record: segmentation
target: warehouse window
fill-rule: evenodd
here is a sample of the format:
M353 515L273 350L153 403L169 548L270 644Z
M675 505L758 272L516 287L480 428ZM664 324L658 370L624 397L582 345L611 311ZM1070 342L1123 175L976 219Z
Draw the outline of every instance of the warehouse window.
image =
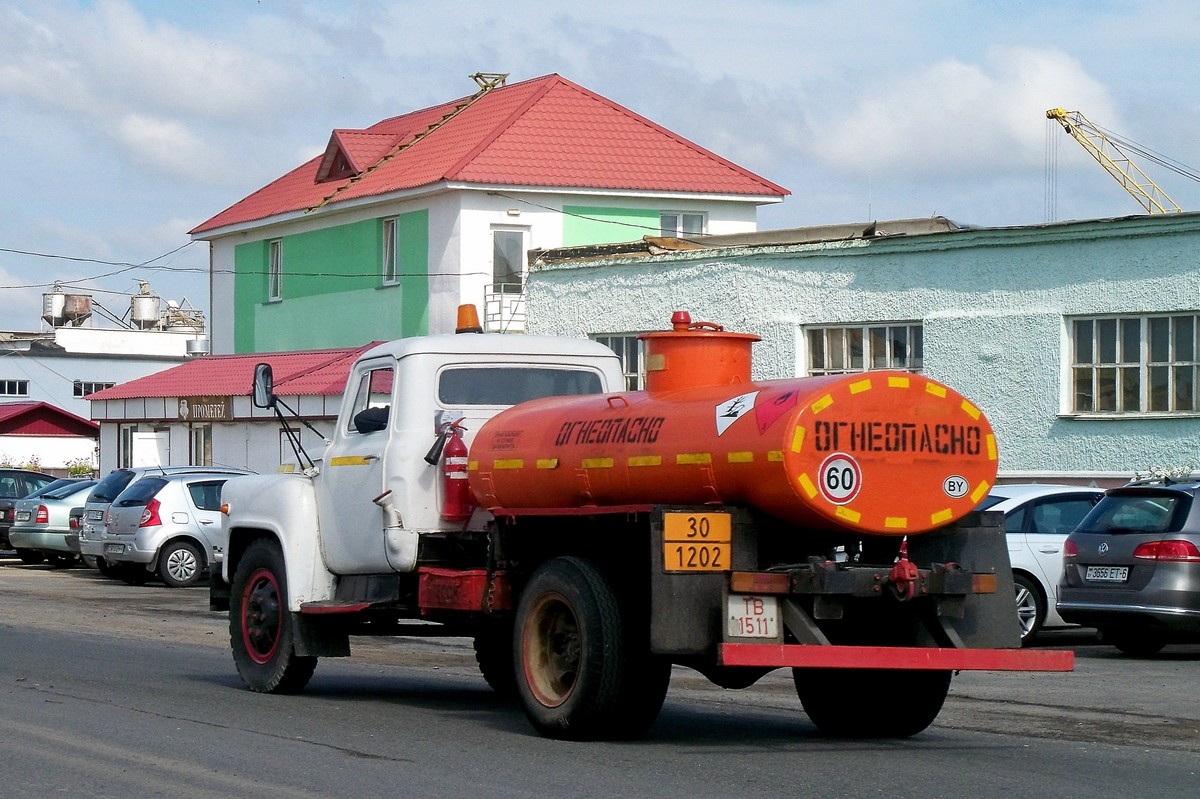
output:
M1072 411L1080 413L1136 414L1141 413L1190 413L1200 410L1196 395L1200 377L1200 314L1089 317L1071 319Z
M590 336L593 340L608 347L614 351L620 359L625 378L626 390L632 391L641 390L645 384L645 343L638 338L639 334L596 335Z
M664 237L676 237L692 235L702 235L704 231L704 215L699 213L661 212L660 217L660 234Z
M28 380L12 380L0 379L0 396L17 397L28 397Z
M112 387L116 384L112 382L102 382L77 380L73 382L73 396L78 397L85 397L96 392Z
M887 369L901 370L917 373L922 371L923 351L923 329L921 323L887 323L847 326L813 327L807 328L808 356L808 374L812 376L851 373Z

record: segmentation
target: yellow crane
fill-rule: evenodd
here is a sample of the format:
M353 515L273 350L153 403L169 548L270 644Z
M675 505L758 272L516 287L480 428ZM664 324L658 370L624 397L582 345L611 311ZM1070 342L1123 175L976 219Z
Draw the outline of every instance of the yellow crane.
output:
M1046 111L1046 117L1059 122L1065 131L1073 137L1149 214L1180 213L1183 209L1164 193L1124 152L1113 137L1092 123L1080 111L1068 111L1061 108L1053 108ZM1121 141L1128 147L1138 149L1132 142ZM1159 159L1139 150L1143 154L1160 163Z

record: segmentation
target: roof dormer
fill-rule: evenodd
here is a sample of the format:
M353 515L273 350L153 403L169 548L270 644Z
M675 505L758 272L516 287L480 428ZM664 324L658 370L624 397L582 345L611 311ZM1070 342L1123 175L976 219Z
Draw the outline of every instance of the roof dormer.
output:
M346 129L334 129L316 175L316 183L330 182L341 180L359 175L382 159L405 135L392 132L386 133L374 133L362 130Z

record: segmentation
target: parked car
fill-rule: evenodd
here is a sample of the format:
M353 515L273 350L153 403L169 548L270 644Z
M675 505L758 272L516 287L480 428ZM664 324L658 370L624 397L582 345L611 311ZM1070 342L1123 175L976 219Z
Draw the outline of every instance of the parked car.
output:
M142 583L155 573L170 587L186 587L196 584L214 563L221 544L221 487L232 475L208 473L188 473L172 475L149 475L130 484L110 505L105 520L104 556L110 565L120 569L120 577L131 583Z
M32 564L48 561L53 565L66 568L78 562L78 554L72 551L66 539L70 533L70 510L83 501L97 481L89 479L73 479L67 478L54 481L23 499L16 500L14 508L14 520L9 531L10 542L22 562Z
M105 576L119 576L109 566L104 550L105 542L104 520L106 512L114 499L132 483L148 475L168 475L194 473L251 474L249 470L228 467L208 466L156 466L152 467L124 467L113 470L98 482L84 504L84 515L79 540L80 552L85 561L91 561Z
M1022 644L1029 644L1040 629L1067 626L1056 610L1057 589L1063 568L1062 551L1068 535L1104 495L1104 490L1092 487L1044 484L1008 484L995 486L978 509L1004 512L1005 528L1013 575L1018 618L1020 622Z
M1161 481L1138 483L1110 490L1067 539L1064 551L1064 571L1059 590L1058 609L1063 620L1097 627L1102 641L1112 644L1125 654L1137 656L1153 655L1169 643L1200 643L1200 478L1181 482Z
M35 471L19 469L3 468L0 472L0 550L11 550L8 533L15 514L15 500L25 497L55 480L53 476Z

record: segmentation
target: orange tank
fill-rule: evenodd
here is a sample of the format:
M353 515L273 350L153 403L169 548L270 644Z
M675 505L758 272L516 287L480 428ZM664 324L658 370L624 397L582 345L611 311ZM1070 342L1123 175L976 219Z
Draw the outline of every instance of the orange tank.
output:
M920 533L949 523L972 511L996 480L997 454L993 430L978 408L955 391L922 375L893 371L754 382L749 379L749 348L758 336L729 332L708 323L692 324L676 315L673 332L646 334L647 391L594 396L550 398L521 404L498 414L481 427L471 446L468 469L471 488L481 506L500 512L658 504L745 504L794 524L841 528L870 534L899 535Z

